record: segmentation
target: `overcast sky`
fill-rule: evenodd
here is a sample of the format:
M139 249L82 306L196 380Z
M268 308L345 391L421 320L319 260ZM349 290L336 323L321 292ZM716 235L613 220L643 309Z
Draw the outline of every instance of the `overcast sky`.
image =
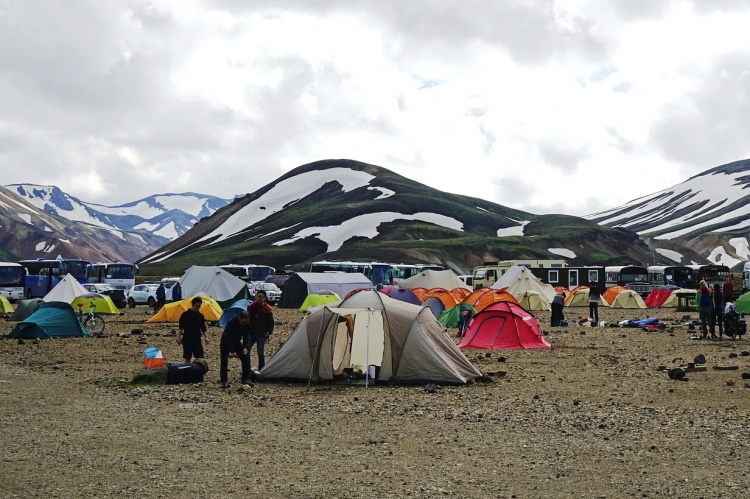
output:
M347 158L375 164L443 191L470 195L534 213L590 214L672 186L712 167L750 157L750 0L471 1L371 0L243 1L239 0L103 1L0 0L0 169L3 185L22 182L56 186L85 201L114 206L156 193L193 191L227 198L254 191L299 165L322 159Z

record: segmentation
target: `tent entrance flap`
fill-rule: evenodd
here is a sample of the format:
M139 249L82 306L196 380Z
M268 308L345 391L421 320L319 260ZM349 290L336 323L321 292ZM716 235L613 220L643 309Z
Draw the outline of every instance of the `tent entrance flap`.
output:
M365 373L367 365L382 366L385 347L385 330L382 310L359 310L352 313L338 316L332 340L332 367L335 374L339 375L343 373L343 369L350 366ZM351 308L346 312L352 312Z

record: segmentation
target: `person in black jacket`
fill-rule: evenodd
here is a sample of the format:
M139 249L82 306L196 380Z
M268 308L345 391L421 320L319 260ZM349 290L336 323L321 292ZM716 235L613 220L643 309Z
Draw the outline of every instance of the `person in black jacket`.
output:
M264 351L265 345L273 330L274 324L273 310L267 302L267 296L265 290L258 290L256 293L255 301L247 307L247 311L250 317L250 326L251 330L247 347L249 353L252 348L253 344L257 344L258 370L261 370L265 364L265 358Z
M718 321L719 334L719 338L723 337L724 332L723 328L725 299L722 287L720 284L716 283L714 286L714 291L712 295L712 309L710 319L710 330L712 339L716 338L715 331L716 324Z
M182 313L179 319L179 326L176 338L177 344L183 346L183 357L186 363L190 363L192 358L204 358L204 348L201 340L208 344L207 328L203 314L199 311L202 305L202 298L195 296L191 302L191 308Z
M238 358L241 362L242 368L242 384L247 384L252 385L250 378L250 363L247 345L248 345L250 332L250 317L247 311L243 311L239 314L230 320L225 328L221 338L220 349L220 380L222 387L226 388L229 386L228 379L228 361L230 357Z

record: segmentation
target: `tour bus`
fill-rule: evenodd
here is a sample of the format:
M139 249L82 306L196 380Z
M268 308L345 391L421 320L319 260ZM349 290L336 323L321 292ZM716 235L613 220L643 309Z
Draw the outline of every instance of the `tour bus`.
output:
M444 266L433 264L391 264L392 283L397 284L406 279L418 275L425 270L433 270L440 271L444 270Z
M561 268L566 267L566 261L561 260L512 260L497 262L483 262L483 265L475 268L473 274L473 283L474 289L478 289L492 286L511 266L525 266L530 269L537 268Z
M330 261L320 261L311 263L310 272L334 272L357 273L362 273L370 280L373 285L388 285L393 284L392 278L391 265L387 263L373 262Z
M697 281L695 281L694 270L689 266L673 266L655 265L647 267L649 277L649 281L654 286L675 285L682 288L695 289Z
M629 266L609 266L605 267L605 284L606 288L614 286L624 286L636 292L643 297L647 297L654 288L649 280L648 268L640 266L627 265Z
M26 271L24 282L25 298L43 297L69 273L82 284L88 283L88 274L92 266L91 262L81 259L67 259L59 258L54 260L36 259L38 260L22 260L18 262Z
M109 284L117 289L130 290L135 284L135 274L139 272L136 264L118 262L112 263L108 263L98 262L92 266L88 275L90 283L102 283Z
M552 285L553 287L562 286L571 290L579 286L597 287L603 292L605 288L605 267L585 266L583 267L545 268L530 268L531 273L540 279L545 283Z
M264 282L268 276L274 274L276 270L275 268L267 265L243 264L227 264L218 266L224 270L246 282L250 283L259 283Z
M701 280L705 280L707 284L711 287L715 284L722 284L730 277L730 270L728 266L722 265L711 264L709 265L689 265L693 270L695 278L696 287Z
M24 295L24 286L25 270L20 264L11 262L0 262L0 294L6 297L9 301L14 302L23 299Z

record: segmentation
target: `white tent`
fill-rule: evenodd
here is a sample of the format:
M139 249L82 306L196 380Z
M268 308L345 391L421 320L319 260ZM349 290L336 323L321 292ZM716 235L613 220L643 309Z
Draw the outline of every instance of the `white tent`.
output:
M78 296L90 293L70 274L68 274L48 293L41 299L45 302L62 302L70 304Z
M424 270L418 274L400 282L399 286L405 288L423 288L427 289L438 288L442 288L449 291L456 288L461 288L473 290L470 286L466 285L455 273L450 270L437 271L433 270Z
M283 308L298 308L302 305L309 294L334 293L343 298L352 291L360 289L373 289L373 284L363 273L328 272L296 273L285 281L282 296L278 305Z
M527 290L522 292L515 298L518 300L519 304L524 310L529 311L551 310L551 304L547 298L539 292L531 290Z
M201 295L209 296L217 301L222 308L226 308L237 300L242 299L247 297L247 283L217 266L194 266L189 267L180 279L183 297L187 297Z
M532 273L529 269L524 266L511 266L505 272L491 287L495 289L499 289L508 288L507 291L518 299L522 292L529 290L538 292L551 302L554 297L557 293L555 289L549 284L544 283Z
M352 367L357 372L364 372L368 366L378 366L377 380L404 383L434 382L462 384L481 375L445 333L429 309L396 300L376 291L365 290L354 293L335 307L324 306L311 309L279 351L266 365L260 373L265 380L277 379L307 381L331 380L342 377L345 368Z

